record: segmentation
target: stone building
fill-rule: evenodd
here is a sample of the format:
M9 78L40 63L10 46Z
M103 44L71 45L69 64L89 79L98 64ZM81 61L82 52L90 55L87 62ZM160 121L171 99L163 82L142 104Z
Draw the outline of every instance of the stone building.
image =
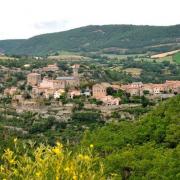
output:
M113 96L107 95L107 89L108 87L112 87L113 89L113 86L111 84L107 83L102 83L100 84L96 84L92 87L92 91L93 97L97 99L102 101L105 105L119 105L120 99L121 98L114 98Z
M99 99L97 98L105 97L107 94L107 87L109 87L105 84L101 83L102 84L96 84L92 87L92 91L93 97Z
M9 87L11 88L6 88L4 91L4 95L11 96L12 96L18 93L19 92L17 88L18 87Z
M65 82L63 81L49 79L46 77L44 77L42 81L39 85L40 88L45 88L60 89L64 89L66 86Z
M34 96L40 95L44 95L47 98L52 96L53 97L55 93L59 90L65 90L67 88L74 88L79 87L80 83L79 77L78 73L79 65L78 66L77 64L73 66L73 76L63 77L58 77L54 80L55 79L49 79L48 77L44 77L42 81L39 84L39 85L33 87L32 92Z
M106 97L102 97L101 100L102 102L109 106L116 105L114 106L118 106L120 103L120 98L114 98L111 96L104 96Z
M138 83L131 83L133 84L123 85L121 87L122 90L127 92L128 93L132 96L139 96L143 94L142 84Z
M76 64L72 66L73 70L73 76L63 77L57 77L56 79L59 83L64 85L65 87L63 88L68 88L79 87L80 83L78 71L79 70L79 66L80 65Z
M69 97L72 99L77 96L80 96L81 95L81 91L79 90L72 90L68 92Z
M27 75L27 84L31 85L32 86L36 86L40 84L41 80L41 75L37 73L31 73Z
M166 80L165 85L167 91L171 91L175 93L180 93L180 81L176 81L178 80L174 81Z
M142 96L144 92L144 91L148 91L150 95L156 95L164 93L164 92L169 93L180 93L180 81L169 81L169 80L162 84L155 84L151 83L145 84L137 82L132 83L132 84L123 85L122 84L121 89L129 93L133 96Z

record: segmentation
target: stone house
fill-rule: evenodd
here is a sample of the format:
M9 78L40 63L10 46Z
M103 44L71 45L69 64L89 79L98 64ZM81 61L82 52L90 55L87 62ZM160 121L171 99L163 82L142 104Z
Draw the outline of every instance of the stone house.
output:
M176 81L178 80L174 81L166 80L165 84L167 91L171 91L176 93L180 93L180 81Z
M96 84L92 87L92 91L93 97L99 100L101 100L104 104L109 105L119 105L120 100L119 98L115 98L112 96L107 95L107 88L112 86L108 83L102 83L100 84Z
M41 75L37 73L31 73L27 75L27 84L31 85L32 86L36 86L40 84L41 80Z
M120 104L120 98L115 98L111 96L106 96L99 99L105 104L109 106L116 105L116 106Z
M143 95L143 91L142 86L143 85L139 84L134 83L136 84L132 83L134 84L122 85L121 88L122 90L127 92L128 93L132 96L139 96Z
M92 89L92 93L93 97L97 99L103 97L105 97L107 94L107 88L111 86L110 84L106 83L100 83L102 84L97 84L93 85Z
M72 90L68 92L68 94L72 100L75 96L80 96L81 95L81 91L79 90Z
M12 87L10 88L6 88L4 91L4 95L7 95L12 96L18 93L18 91L17 87Z

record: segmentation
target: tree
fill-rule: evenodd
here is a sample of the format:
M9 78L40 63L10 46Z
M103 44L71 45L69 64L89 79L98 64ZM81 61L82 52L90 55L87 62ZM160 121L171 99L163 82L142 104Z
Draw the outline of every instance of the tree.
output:
M27 90L30 91L32 90L32 86L31 85L27 85Z
M148 90L144 90L143 93L144 95L148 95L149 93L149 91Z
M111 95L115 94L116 91L111 87L108 87L106 91L107 91L107 95Z
M147 98L144 96L142 96L141 99L141 103L143 107L145 107L149 105L149 101L148 98Z

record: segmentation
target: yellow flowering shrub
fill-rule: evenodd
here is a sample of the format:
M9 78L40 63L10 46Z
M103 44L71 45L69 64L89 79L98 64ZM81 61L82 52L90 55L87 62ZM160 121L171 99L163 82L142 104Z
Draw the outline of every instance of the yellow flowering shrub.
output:
M57 143L55 147L41 145L30 152L29 148L26 153L22 154L19 151L17 145L17 140L15 140L16 149L15 152L7 148L1 158L0 167L0 179L5 179L10 180L8 179L29 180L44 180L48 179L53 180L65 180L63 179L70 180L84 180L105 179L103 172L103 165L99 161L98 157L93 157L93 152L92 145L84 151L73 153L64 148L61 143Z

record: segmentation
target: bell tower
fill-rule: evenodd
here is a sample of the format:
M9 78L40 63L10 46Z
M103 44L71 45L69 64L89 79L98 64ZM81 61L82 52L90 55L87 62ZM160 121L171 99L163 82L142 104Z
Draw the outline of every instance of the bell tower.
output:
M76 64L72 66L73 70L73 76L77 78L79 77L79 76L78 72L79 68L80 65L78 64Z

